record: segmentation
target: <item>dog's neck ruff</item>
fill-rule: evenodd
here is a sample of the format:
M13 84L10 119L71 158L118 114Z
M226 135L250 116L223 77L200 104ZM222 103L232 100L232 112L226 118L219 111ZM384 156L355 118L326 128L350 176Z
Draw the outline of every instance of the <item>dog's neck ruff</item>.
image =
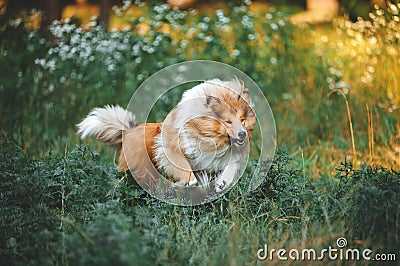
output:
M194 171L205 171L211 173L217 173L226 167L230 159L231 155L231 146L227 145L221 148L217 149L217 148L210 150L201 150L200 143L202 140L190 138L187 134L185 130L182 130L180 135L182 142L183 152L188 159Z

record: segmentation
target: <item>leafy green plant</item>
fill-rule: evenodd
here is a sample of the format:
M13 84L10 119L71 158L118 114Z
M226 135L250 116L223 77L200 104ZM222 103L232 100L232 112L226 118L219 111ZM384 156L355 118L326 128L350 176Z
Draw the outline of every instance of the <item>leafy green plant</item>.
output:
M362 165L361 169L357 170L350 169L351 187L348 197L348 202L349 208L345 215L345 219L350 225L351 231L354 237L361 239L368 239L374 242L380 242L384 241L386 245L394 247L400 243L400 224L399 220L400 214L400 208L398 203L400 199L400 173L396 171L390 170L380 167L373 167L366 165Z
M73 229L77 224L81 225L90 220L96 212L94 210L94 205L106 201L111 182L114 170L96 163L96 152L81 146L70 152L66 151L65 157L53 156L46 157L43 161L30 160L14 143L2 142L1 157L1 167L2 171L0 192L1 200L1 212L0 229L2 236L0 244L2 251L1 255L3 262L22 261L28 262L31 258L37 258L39 263L48 264L59 261L62 250L57 243L63 239L63 235Z

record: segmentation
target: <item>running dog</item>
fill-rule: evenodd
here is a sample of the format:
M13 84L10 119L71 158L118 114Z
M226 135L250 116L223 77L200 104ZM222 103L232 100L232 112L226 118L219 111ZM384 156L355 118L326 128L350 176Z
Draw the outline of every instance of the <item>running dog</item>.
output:
M149 169L143 166L149 161L160 172L164 172L169 180L180 185L186 185L207 184L211 179L215 179L215 188L217 192L227 188L231 184L243 165L247 160L249 152L249 142L256 124L256 116L249 92L241 80L235 79L228 81L222 81L218 79L213 79L204 82L184 92L180 102L167 116L163 122L136 125L134 114L118 106L107 106L93 109L83 121L77 125L78 131L82 138L92 135L98 139L116 148L119 153L118 170L122 172L130 170L136 175L145 176Z

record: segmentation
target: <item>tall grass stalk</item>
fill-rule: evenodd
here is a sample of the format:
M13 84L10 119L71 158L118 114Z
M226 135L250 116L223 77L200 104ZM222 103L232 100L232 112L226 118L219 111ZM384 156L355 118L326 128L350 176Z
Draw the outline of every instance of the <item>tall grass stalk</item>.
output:
M339 93L345 100L346 107L348 120L349 124L349 128L351 141L352 147L352 159L353 165L356 165L357 161L357 157L355 144L354 137L353 126L350 109L348 101L346 96L344 92L340 90L336 89L334 90L333 90L328 94L328 98L335 92Z
M62 263L67 265L67 260L65 242L65 228L64 224L65 212L65 180L67 177L67 160L68 148L68 144L66 144L65 147L63 161L63 171L61 183L61 192L60 190L61 195L60 222L60 226L59 228L61 232L60 237L61 235L61 242L62 256L61 254Z
M368 103L366 103L366 107L368 123L368 131L367 129L368 135L368 139L369 157L369 164L372 165L373 163L374 145L374 134L373 130L372 111L372 107L370 110Z

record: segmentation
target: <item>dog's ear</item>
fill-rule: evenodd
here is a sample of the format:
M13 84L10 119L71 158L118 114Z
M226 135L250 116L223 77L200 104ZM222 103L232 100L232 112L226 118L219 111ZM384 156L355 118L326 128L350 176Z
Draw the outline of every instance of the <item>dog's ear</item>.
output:
M206 95L206 106L208 107L212 107L212 106L221 104L221 100L218 98L210 95Z
M249 93L249 89L245 87L243 87L242 96L246 99L250 99Z
M223 110L222 109L222 104L221 99L218 98L213 96L207 95L206 98L206 102L205 106L219 119L221 119Z
M249 92L248 88L246 88L243 80L237 79L235 80L237 81L239 88L239 92L240 92L238 96L238 98L239 100L241 96L242 97L247 100L249 100L250 99Z
M243 80L237 78L237 81L241 88L245 88L245 85Z

